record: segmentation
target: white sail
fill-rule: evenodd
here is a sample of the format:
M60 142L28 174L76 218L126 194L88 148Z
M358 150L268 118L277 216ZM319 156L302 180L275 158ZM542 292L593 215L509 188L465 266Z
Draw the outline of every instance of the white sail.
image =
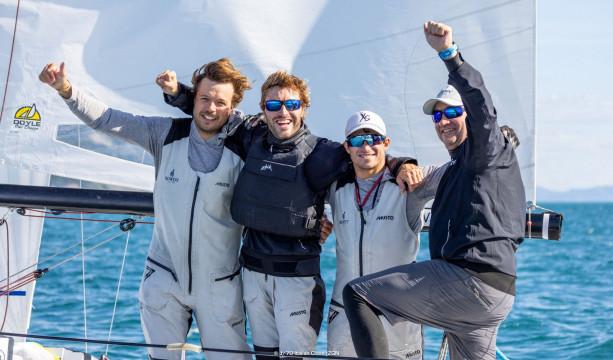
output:
M145 190L152 190L153 170L142 151L91 132L76 132L79 121L71 113L55 91L38 81L38 74L46 63L66 61L70 81L117 109L138 114L184 116L163 103L161 92L154 82L156 75L167 69L176 69L181 81L188 83L193 70L202 64L223 57L229 57L255 84L239 107L247 113L259 112L260 86L269 73L281 68L307 80L313 95L306 123L315 134L342 142L345 120L356 111L366 109L380 114L386 122L391 141L390 154L416 157L424 165L446 162L449 157L436 136L430 118L422 113L422 104L446 83L447 73L445 67L425 41L422 26L427 20L443 21L453 27L455 40L465 59L481 71L494 100L499 116L499 123L513 126L521 141L518 154L528 200L535 201L535 118L536 0L484 1L447 0L426 2L329 0L295 1L258 0L190 1L155 2L142 0L75 1L71 0L22 1L14 33L18 0L0 0L0 95L6 96L0 127L0 167L2 181L15 184L46 184L51 175ZM36 237L39 228L27 229ZM9 72L9 60L11 64L9 83L4 80Z

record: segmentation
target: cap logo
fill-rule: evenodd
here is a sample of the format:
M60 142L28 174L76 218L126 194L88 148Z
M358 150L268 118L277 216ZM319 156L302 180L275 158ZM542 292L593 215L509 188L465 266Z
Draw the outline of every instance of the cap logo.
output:
M361 118L360 118L359 122L362 123L362 122L366 122L370 121L370 116L368 114L364 113L360 113Z

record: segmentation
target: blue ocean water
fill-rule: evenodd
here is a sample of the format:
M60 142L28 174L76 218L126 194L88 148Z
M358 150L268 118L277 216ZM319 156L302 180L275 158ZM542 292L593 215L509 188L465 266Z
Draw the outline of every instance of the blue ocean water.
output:
M613 359L613 256L613 203L545 203L540 205L562 213L565 217L561 242L528 238L518 250L518 268L517 297L512 311L500 328L497 346L509 359ZM30 333L81 338L85 337L82 261L80 256L63 265L56 267L38 281L32 314ZM85 254L85 301L87 305L87 338L108 340L119 275L126 244L125 234ZM153 225L139 224L131 233L127 242L127 253L116 312L110 338L115 341L144 342L139 320L138 289ZM81 223L62 220L46 220L40 256L41 260L81 239ZM335 272L334 241L330 238L324 248L322 259L323 277L326 282L329 302ZM108 352L109 359L145 359L146 349L110 345ZM442 336L442 331L426 328L426 359L436 359ZM113 224L105 223L85 223L83 233L85 238ZM85 344L51 341L40 341L48 346L64 346L85 352ZM116 227L109 232L87 241L87 248L120 232ZM418 260L428 259L428 234L422 234L422 242ZM106 346L89 344L86 350L96 356L106 351ZM325 350L326 327L325 322L319 337L318 351ZM199 345L198 330L192 329L188 341ZM204 355L189 353L187 359L202 359ZM79 246L69 252L74 255L81 250ZM116 216L105 216L104 219L122 219Z

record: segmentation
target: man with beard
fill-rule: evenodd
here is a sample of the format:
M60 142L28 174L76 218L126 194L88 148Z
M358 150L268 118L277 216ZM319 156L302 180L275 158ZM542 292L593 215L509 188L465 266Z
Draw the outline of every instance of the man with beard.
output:
M242 226L233 221L230 215L230 201L243 161L238 154L238 147L226 138L233 129L241 124L242 112L235 108L242 100L244 91L251 88L248 79L225 58L204 65L194 72L192 79L195 92L192 117L180 119L138 116L112 109L83 92L66 80L66 65L47 64L38 78L57 90L74 114L89 126L97 131L140 146L154 157L156 178L154 196L155 226L139 294L142 327L148 344L184 343L194 315L198 326L202 343L206 347L219 347L219 343L232 350L250 351L246 341L245 320L242 298L242 287L238 257ZM150 359L180 359L181 352L149 347ZM206 352L207 359L251 359L248 355Z

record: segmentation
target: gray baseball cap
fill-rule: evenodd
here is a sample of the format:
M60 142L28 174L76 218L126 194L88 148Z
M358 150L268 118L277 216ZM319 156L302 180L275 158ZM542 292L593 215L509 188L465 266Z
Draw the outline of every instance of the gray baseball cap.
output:
M463 106L463 103L459 93L454 87L450 85L445 85L441 90L436 97L428 100L423 106L423 112L427 115L432 115L435 106L438 102L442 102L448 105L453 106Z

